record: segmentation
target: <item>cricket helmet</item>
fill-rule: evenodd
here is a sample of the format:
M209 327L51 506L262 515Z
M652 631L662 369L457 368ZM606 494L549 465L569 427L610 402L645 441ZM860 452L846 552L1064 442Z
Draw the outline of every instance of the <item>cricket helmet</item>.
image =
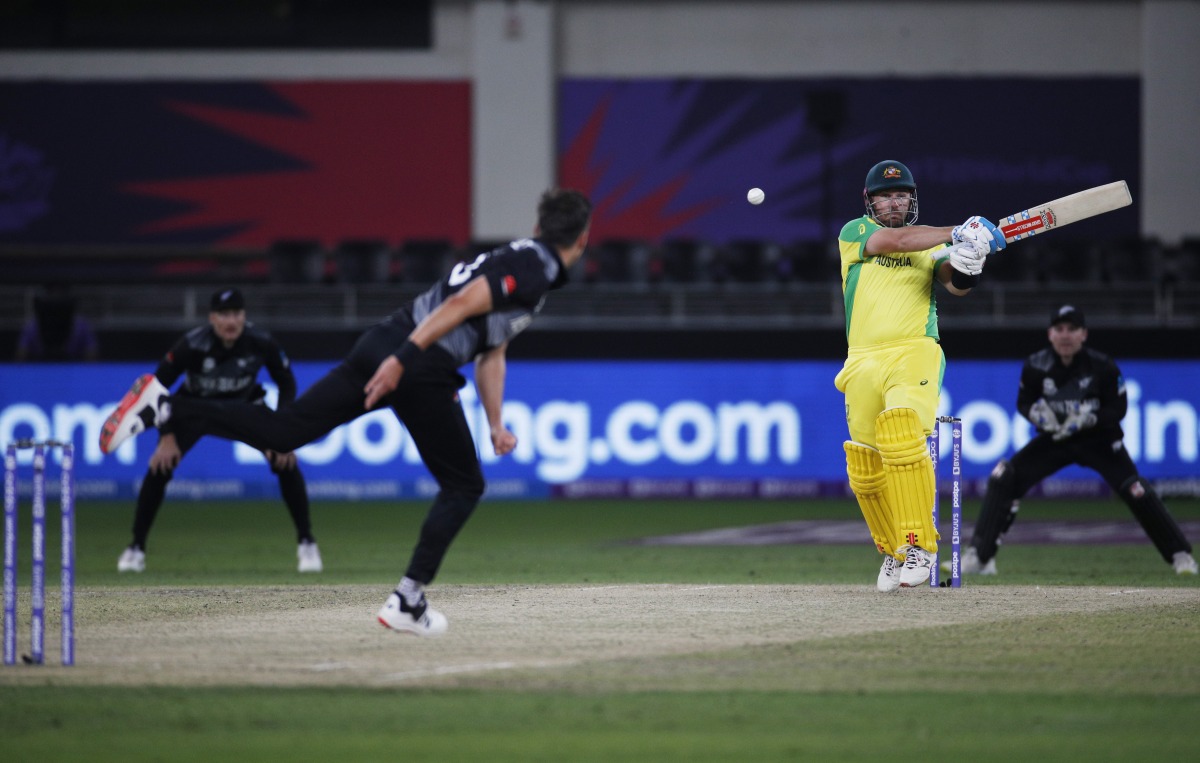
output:
M915 223L918 215L917 188L911 172L904 164L894 160L885 160L876 164L868 171L864 185L863 198L867 214L878 222L870 199L871 195L887 190L896 189L906 189L911 191L912 199L904 224L911 225Z

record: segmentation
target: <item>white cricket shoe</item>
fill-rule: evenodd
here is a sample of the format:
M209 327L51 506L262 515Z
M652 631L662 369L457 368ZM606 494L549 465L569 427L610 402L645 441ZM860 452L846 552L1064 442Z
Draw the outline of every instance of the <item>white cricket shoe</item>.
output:
M145 552L134 546L129 546L123 552L118 560L117 566L118 572L135 572L140 573L144 571L145 567Z
M960 574L997 575L995 557L989 559L986 564L981 564L976 549L972 546L968 546L962 553L960 557ZM952 572L951 561L943 561L940 566L942 571L948 574Z
M900 586L909 588L929 585L932 567L936 555L917 546L910 545L905 547L905 559L899 573L899 580Z
M1197 562L1190 553L1183 551L1174 553L1172 563L1176 573L1180 575L1197 575L1200 571Z
M396 590L388 598L385 604L377 614L378 621L387 628L400 632L413 634L424 637L436 637L445 633L448 627L448 621L443 614L429 607L423 593L415 606L410 606Z
M900 563L895 557L890 554L885 554L884 559L877 578L877 591L884 593L889 593L897 590L900 586Z
M160 415L160 404L170 393L167 387L161 384L153 374L145 374L137 379L104 424L100 437L100 449L104 454L112 453L127 439L163 422L165 415Z
M323 564L317 544L311 541L303 541L298 546L297 552L298 562L298 572L303 573L319 573L323 571Z

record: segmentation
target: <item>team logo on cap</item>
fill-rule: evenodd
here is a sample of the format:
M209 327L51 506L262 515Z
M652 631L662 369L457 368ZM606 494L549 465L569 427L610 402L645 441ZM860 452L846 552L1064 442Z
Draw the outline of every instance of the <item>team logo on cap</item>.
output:
M882 175L883 179L891 180L892 179L899 179L903 176L899 168L893 166L889 166L884 169Z

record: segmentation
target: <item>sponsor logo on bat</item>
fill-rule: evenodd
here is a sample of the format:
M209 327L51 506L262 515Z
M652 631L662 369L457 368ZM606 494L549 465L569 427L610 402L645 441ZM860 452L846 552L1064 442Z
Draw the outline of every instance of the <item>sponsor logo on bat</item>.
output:
M1001 226L1001 231L1005 238L1020 237L1026 235L1032 235L1037 232L1045 226L1045 220L1040 216L1032 218L1017 220L1012 217L1008 218L1011 223Z
M1030 209L1020 213L1018 221L1017 216L1009 216L1007 220L1008 224L1001 226L1001 231L1005 238L1022 237L1033 235L1039 232L1053 228L1057 223L1057 218L1053 210L1049 207L1037 211L1036 215L1032 216Z

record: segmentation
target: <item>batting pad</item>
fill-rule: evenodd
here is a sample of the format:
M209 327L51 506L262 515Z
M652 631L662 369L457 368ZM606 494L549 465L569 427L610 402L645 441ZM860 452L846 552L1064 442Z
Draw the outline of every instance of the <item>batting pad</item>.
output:
M884 470L886 499L893 509L898 520L896 536L899 546L912 545L937 553L939 536L932 517L932 506L936 487L934 470L923 429L916 411L910 408L888 408L876 418L876 435Z
M880 553L894 555L897 547L895 531L897 527L896 518L886 496L886 484L882 458L876 449L853 441L845 441L844 446L849 484L856 497L873 539Z

